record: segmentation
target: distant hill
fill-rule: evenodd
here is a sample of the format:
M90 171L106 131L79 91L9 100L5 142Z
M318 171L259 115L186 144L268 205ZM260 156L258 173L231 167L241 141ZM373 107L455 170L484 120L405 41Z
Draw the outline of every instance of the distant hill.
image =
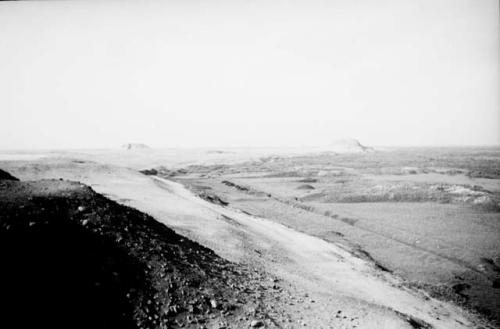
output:
M123 145L122 144L122 149L129 150L139 150L150 149L150 147L145 144L137 143L128 143Z
M371 147L368 147L361 144L358 140L349 138L347 139L343 139L337 140L333 142L332 143L329 148L331 151L339 153L353 153L370 152L375 150Z

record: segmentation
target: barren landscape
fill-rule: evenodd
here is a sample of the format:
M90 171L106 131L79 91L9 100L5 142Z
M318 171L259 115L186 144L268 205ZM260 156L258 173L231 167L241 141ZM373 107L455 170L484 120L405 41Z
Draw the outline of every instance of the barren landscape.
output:
M231 149L163 150L127 148L123 150L96 151L2 152L0 168L21 180L2 182L2 232L13 242L12 234L30 234L47 215L31 215L52 207L33 204L44 198L66 198L64 214L70 214L69 221L78 230L111 238L117 248L132 256L130 262L149 278L141 293L124 300L122 295L139 290L135 281L118 281L107 298L117 298L127 308L126 320L139 327L240 328L244 327L297 328L493 328L498 326L500 304L500 150L496 148L403 148L343 153L321 150L293 149ZM12 230L13 209L20 209L15 217L28 221L27 232ZM94 192L78 183L86 184L105 197L93 196ZM137 233L139 237L127 235L127 229ZM50 234L58 236L57 226Z
M0 1L0 328L171 329L297 329L500 329L500 11L499 0L155 0L43 1Z

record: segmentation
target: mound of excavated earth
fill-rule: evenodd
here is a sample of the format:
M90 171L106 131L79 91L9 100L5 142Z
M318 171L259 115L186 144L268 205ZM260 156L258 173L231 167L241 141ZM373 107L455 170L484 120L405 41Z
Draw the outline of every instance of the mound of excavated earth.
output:
M265 284L260 284L264 279L260 273L225 261L206 248L181 236L143 213L111 201L81 183L60 180L20 181L0 179L0 256L2 263L0 274L0 297L2 304L2 324L12 323L12 327L41 328L222 328L229 323L239 323L244 327L264 325L266 319L261 300L262 291L278 289L277 284L268 278Z

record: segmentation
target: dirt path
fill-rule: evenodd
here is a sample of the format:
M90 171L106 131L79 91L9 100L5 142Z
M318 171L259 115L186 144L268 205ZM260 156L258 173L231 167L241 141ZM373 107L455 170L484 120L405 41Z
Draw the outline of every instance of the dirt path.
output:
M349 309L352 315L363 317L362 308L371 307L370 315L366 321L359 321L359 326L373 327L375 322L386 328L390 326L391 310L401 318L401 314L411 315L414 322L427 323L437 328L455 328L466 327L471 324L456 307L429 298L423 294L404 289L394 277L376 270L372 264L353 256L341 247L291 229L266 219L250 215L237 210L210 203L197 197L178 183L155 177L160 187L186 201L224 217L225 222L239 232L238 236L244 240L246 261L250 259L261 264L269 271L282 276L298 285L302 285L317 294L333 297L335 302ZM402 326L395 321L394 327Z

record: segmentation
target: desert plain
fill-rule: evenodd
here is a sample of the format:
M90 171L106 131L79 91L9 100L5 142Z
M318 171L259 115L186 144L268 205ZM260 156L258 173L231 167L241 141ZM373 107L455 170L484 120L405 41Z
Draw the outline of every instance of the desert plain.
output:
M158 149L133 144L114 150L5 151L0 153L0 168L21 181L2 184L4 232L11 212L24 197L53 198L69 191L77 194L81 209L87 209L95 196L79 192L84 185L118 207L119 212L132 212L126 223L133 226L135 217L146 216L154 236L150 248L163 243L162 234L178 242L174 250L186 251L153 258L147 248L141 249L154 282L152 303L158 307L149 311L147 293L135 299L132 327L177 328L237 328L258 327L283 328L497 328L500 320L500 147L367 148L354 141L346 148L266 148ZM99 208L115 209L99 204L90 219L72 215L85 230L93 222L95 234L112 234L96 226L115 215L100 216ZM163 269L173 266L183 276L193 275L196 286L182 280L166 290L162 280L177 278L151 269L159 266ZM130 250L145 242L142 238L121 246ZM119 246L123 234L112 231ZM181 256L184 268L173 261ZM189 288L185 295L182 284Z

